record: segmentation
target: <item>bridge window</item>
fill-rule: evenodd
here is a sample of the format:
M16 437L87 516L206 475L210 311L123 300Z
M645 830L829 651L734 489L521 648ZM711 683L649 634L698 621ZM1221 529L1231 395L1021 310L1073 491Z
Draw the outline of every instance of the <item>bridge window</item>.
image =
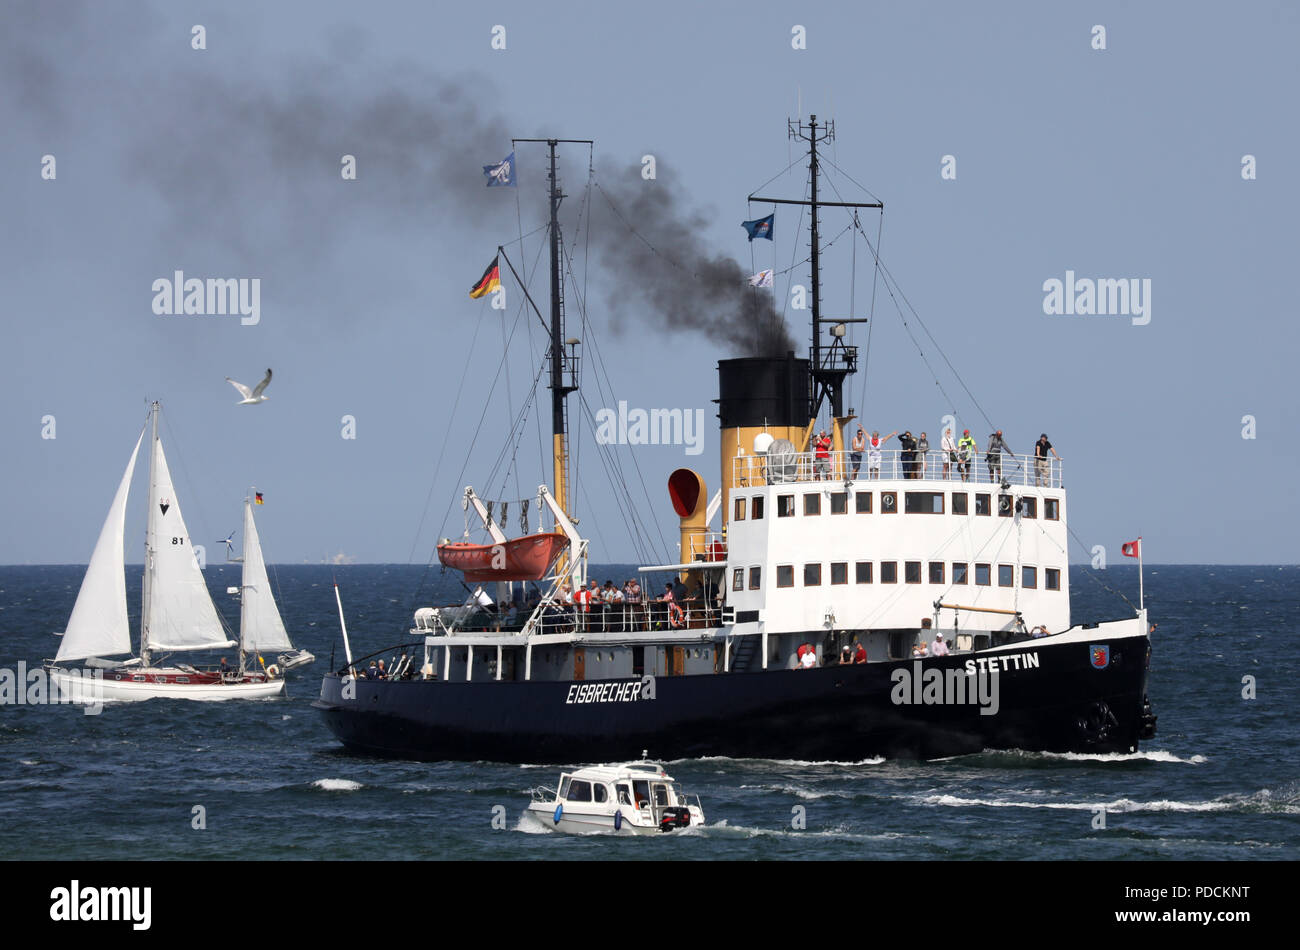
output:
M1014 569L1013 565L1005 564L998 565L998 587L1010 587L1014 586Z
M1044 498L1044 516L1046 520L1059 520L1059 499L1051 498Z
M752 520L761 520L764 516L764 496L759 495L752 498Z
M815 516L821 514L821 494L819 493L807 493L803 495L804 505L804 516Z
M601 803L608 801L608 789L606 785L598 783L594 785L593 789L594 795L594 802Z
M795 513L794 495L780 495L778 498L778 517L792 517Z
M906 513L927 513L944 514L944 492L905 492L904 509Z
M833 562L831 565L831 585L840 585L847 584L847 562Z
M967 563L963 562L953 562L952 567L952 582L955 586L956 584L964 585L968 584L968 575L967 571L968 567Z
M732 591L740 591L744 589L744 568L735 568L733 571Z
M945 562L929 562L929 583L934 584L945 584Z
M735 508L733 521L741 521L745 520L746 512L747 499L743 497L736 497L734 508Z
M804 586L821 586L821 563L811 563L804 566Z
M1037 498L1031 497L1024 497L1022 500L1022 517L1032 519L1037 519Z
M1022 566L1022 587L1028 589L1035 589L1037 586L1037 568L1029 566Z
M917 561L905 561L905 582L909 584L917 584L921 583L921 562Z
M777 568L777 584L778 588L788 588L793 587L793 569L792 565L779 565Z
M881 503L882 513L897 513L897 493L892 491L881 492Z
M833 492L830 497L830 508L831 514L846 514L848 509L847 505L848 499L848 492Z
M987 493L975 493L975 514L978 516L987 516L991 514L991 496Z
M991 586L991 566L987 563L976 563L975 568L975 582L977 586Z
M754 566L749 569L749 590L760 590L761 567Z
M592 786L589 781L577 780L572 780L569 786L567 800L571 802L592 802Z
M953 514L964 515L968 515L968 494L964 492L953 492L951 498L951 509Z
M872 513L872 497L873 493L869 491L860 491L855 494L855 499L856 513Z
M881 564L881 583L888 583L890 584L897 583L897 562L893 561L883 561Z
M1049 590L1060 590L1060 573L1059 569L1046 568L1045 571L1045 588Z
M855 573L856 583L861 584L870 584L873 580L873 563L860 561L855 563Z

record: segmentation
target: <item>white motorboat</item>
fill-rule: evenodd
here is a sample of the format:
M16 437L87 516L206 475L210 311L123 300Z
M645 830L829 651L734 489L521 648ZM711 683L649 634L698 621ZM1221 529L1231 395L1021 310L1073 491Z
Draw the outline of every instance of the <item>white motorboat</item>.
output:
M587 833L654 834L702 825L705 820L698 796L687 796L677 789L674 779L666 773L661 765L643 760L618 764L592 766L561 774L558 789L534 788L528 811L546 827L568 833Z

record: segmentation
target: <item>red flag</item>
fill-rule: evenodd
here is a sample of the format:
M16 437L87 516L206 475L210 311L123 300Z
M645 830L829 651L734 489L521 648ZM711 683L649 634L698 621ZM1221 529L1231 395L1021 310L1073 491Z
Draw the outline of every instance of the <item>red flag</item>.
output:
M1122 555L1137 558L1141 556L1141 538L1131 542L1126 542L1122 544Z

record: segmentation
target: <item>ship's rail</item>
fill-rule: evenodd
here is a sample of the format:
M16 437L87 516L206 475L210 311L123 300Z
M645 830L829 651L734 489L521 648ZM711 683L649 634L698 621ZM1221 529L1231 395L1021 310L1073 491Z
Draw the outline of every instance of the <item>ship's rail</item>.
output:
M863 481L886 479L997 484L1004 480L1012 486L1063 488L1063 461L1052 456L1040 461L1031 456L1002 454L991 461L981 449L966 463L951 460L948 454L936 449L911 455L898 448L877 452L834 452L818 457L815 452L802 452L778 456L740 455L733 458L731 488L822 481Z
M544 606L536 613L530 635L599 633L642 633L675 630L717 628L724 623L724 608L705 604L703 597L688 597L680 602L668 602L652 598L636 603L595 603L588 606L554 603ZM490 633L513 634L523 633L530 614L520 610L513 619L485 607L455 626L453 633Z
M683 563L699 561L720 561L726 559L726 542L724 533L715 531L702 531L689 534L685 539L686 549L681 552L681 559Z

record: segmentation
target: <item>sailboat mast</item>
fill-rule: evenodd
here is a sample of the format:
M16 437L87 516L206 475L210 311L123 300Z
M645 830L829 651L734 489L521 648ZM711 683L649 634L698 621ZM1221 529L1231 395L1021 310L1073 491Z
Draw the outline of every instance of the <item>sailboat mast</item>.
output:
M156 465L157 455L159 402L154 401L151 406L151 435L149 457L149 487L147 497L148 514L147 519L145 560L144 564L141 621L140 654L142 666L147 669L150 665L149 624L152 593L152 577L154 570L154 558L156 547Z
M239 646L239 667L242 673L245 663L247 633L250 627L249 608L247 592L248 586L249 539L252 535L251 526L251 508L250 499L247 495L244 502L243 547L241 562L240 604L241 608Z

